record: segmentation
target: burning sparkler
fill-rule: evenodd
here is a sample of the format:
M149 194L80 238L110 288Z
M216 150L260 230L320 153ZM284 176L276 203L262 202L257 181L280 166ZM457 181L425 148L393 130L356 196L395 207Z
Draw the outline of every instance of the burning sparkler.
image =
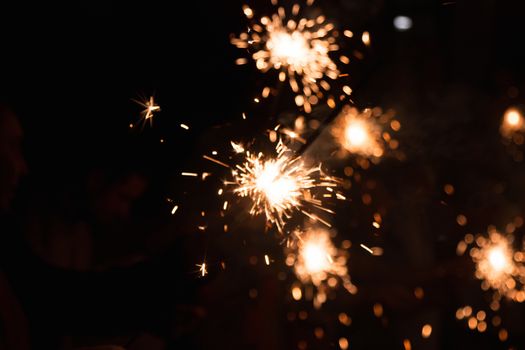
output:
M517 108L511 107L505 111L500 129L502 135L507 138L512 138L515 133L525 130L525 120L521 112Z
M383 156L384 152L385 137L390 140L390 136L383 135L380 120L375 117L372 109L366 109L361 112L354 108L346 105L332 128L332 133L343 149L352 154L358 155L367 158L378 159Z
M279 232L283 233L286 221L291 218L293 213L298 211L312 219L330 226L330 224L311 211L307 211L305 207L308 203L312 207L332 214L332 211L324 207L322 201L316 198L312 190L317 189L331 189L337 186L335 179L323 174L320 166L310 167L306 165L301 157L297 157L279 140L276 149L278 155L274 158L265 156L263 153L253 154L243 149L246 157L242 165L237 165L232 171L234 182L226 184L236 185L234 192L241 197L249 197L252 202L250 214L254 215L265 214L267 221L277 226Z
M339 49L334 33L334 27L333 23L327 23L324 15L313 19L302 18L294 19L299 15L300 7L297 3L292 7L291 16L287 15L284 7L279 7L277 12L270 17L265 16L250 26L247 32L241 33L238 38L232 38L232 44L243 49L251 48L255 50L252 57L260 71L266 72L272 69L279 71L279 80L284 81L288 78L289 85L296 95L295 101L298 106L302 106L308 114L311 110L311 106L316 104L323 95L322 90L329 91L330 85L325 78L334 80L340 75L336 64L328 54ZM253 10L245 5L244 13L250 20L253 16ZM268 97L270 90L267 86L263 91L262 96ZM350 62L346 56L340 56L341 62ZM242 64L246 63L246 59L240 59L237 63Z
M343 282L343 286L352 294L357 293L357 288L351 283L347 267L347 255L346 251L335 247L330 237L330 232L324 229L311 227L304 231L295 231L294 234L298 238L295 243L293 252L288 255L287 263L294 266L295 273L300 282L304 284L313 284L317 289L317 294L313 304L318 308L326 299L326 289L336 287L340 280Z
M144 100L133 100L137 103L143 107L144 107L144 109L141 113L141 117L144 122L145 123L149 121L150 125L151 126L153 122L153 117L156 112L160 112L160 106L155 103L153 95L149 97L151 98Z
M521 146L525 143L525 119L521 110L521 109L514 107L509 107L505 112L502 119L500 127L500 133L503 137L503 142L507 147L507 151L513 156L514 160L519 162L523 161L524 157L523 151Z
M467 235L462 245L466 248L466 244L475 242L476 246L470 250L470 255L476 266L475 276L482 281L482 289L486 290L491 289L495 290L494 300L498 300L502 296L520 302L525 300L525 293L520 289L523 289L522 276L525 276L525 269L522 264L524 258L522 252L515 252L512 246L512 239L501 234L491 229L488 237L479 236L474 239L472 235Z

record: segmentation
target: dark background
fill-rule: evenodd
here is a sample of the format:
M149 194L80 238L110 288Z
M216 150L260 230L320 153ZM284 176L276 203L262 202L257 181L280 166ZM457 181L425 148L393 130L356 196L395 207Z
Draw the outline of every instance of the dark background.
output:
M366 228L375 209L359 207L359 193L367 190L365 185L352 190L355 200L349 206L340 206L336 220L340 239L352 239L350 269L369 297L340 296L316 312L309 303L291 302L288 290L293 276L277 279L279 272L286 271L281 256L270 270L248 263L249 257L269 251L278 257L280 249L271 237L253 238L257 231L219 235L223 223L209 224L207 233L194 239L197 213L219 200L208 194L208 187L178 176L181 171L218 171L199 158L213 148L225 149L230 139L259 137L285 113L297 113L288 94L257 105L252 102L264 84L264 76L251 65L235 66L235 59L246 54L229 43L229 38L246 28L241 1L159 2L120 3L113 1L0 5L1 95L15 107L26 132L25 148L30 170L16 204L22 218L35 203L58 202L59 194L76 187L91 169L99 167L119 173L131 168L145 174L151 186L134 211L140 222L153 223L174 235L151 244L162 257L154 261L152 269L165 290L158 296L145 284L142 273L130 273L144 299L129 299L129 308L120 315L135 314L138 319L151 316L152 324L129 327L155 333L170 347L230 349L262 348L296 349L307 339L309 349L336 349L339 337L349 337L350 349L402 348L403 339L410 339L415 349L524 348L522 305L509 303L503 312L510 333L509 342L499 342L496 328L479 335L454 318L456 308L469 304L487 308L484 295L470 274L463 275L465 261L455 265L455 246L465 233L484 232L490 223L501 229L524 213L524 167L519 154L503 145L498 127L506 107L523 104L524 75L523 6L520 1L486 1L318 0L316 4L338 28L371 32L372 46L366 49L356 38L344 42L342 51L360 50L365 56L345 68L356 106L393 108L402 125L398 138L407 160L387 159L364 174L374 185L374 207L384 213L386 223L379 234L368 238ZM153 94L163 110L141 131L128 125L138 121L141 108L130 99ZM80 323L78 329L40 331L48 334L127 335L133 331L95 328L93 322ZM395 291L425 284L430 299L422 304L394 297ZM185 319L174 305L203 305L208 312L197 326ZM233 271L212 268L208 277L199 279L194 267L206 256L213 262L228 261ZM385 247L385 255L378 265L358 248L360 240ZM397 14L412 17L413 28L399 33L391 23ZM409 279L412 269L423 275L431 270L447 270L443 279ZM418 338L423 323L431 323L435 329L429 342ZM372 305L377 301L387 304L384 319L372 317ZM337 324L337 315L344 310L355 322L349 329ZM171 218L168 197L188 208ZM455 217L461 213L469 219L467 227L457 227ZM451 182L457 191L452 198L445 195L442 187ZM269 4L252 1L251 8L267 11ZM315 327L325 327L322 341L313 337ZM247 296L254 287L259 291L257 302ZM303 308L311 315L305 320L296 319ZM183 299L170 298L170 290L177 290ZM250 122L242 124L241 112L247 112ZM180 129L179 123L189 124L191 130ZM185 262L170 270L177 259Z

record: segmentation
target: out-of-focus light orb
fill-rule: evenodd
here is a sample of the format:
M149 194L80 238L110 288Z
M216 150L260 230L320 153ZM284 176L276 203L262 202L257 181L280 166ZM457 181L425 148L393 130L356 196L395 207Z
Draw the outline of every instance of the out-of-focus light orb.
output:
M394 27L399 31L407 31L412 28L413 23L411 18L407 16L401 15L400 16L396 16L393 21Z

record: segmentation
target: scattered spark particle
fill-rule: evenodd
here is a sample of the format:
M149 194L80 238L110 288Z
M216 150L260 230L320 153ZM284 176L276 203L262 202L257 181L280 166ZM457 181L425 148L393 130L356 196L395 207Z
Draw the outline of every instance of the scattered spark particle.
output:
M231 145L235 153L244 153L245 151L244 146L243 148L242 144L231 141Z
M458 224L458 225L463 226L465 226L467 223L467 219L465 215L460 214L460 215L457 216L456 220Z
M253 13L254 14L252 9L247 5L243 5L243 11L246 17L250 19L253 17Z
M174 214L175 214L178 209L178 205L175 205L171 211L172 216Z
M348 30L344 30L343 34L347 37L350 38L352 38L354 34L353 33L352 31Z
M336 198L340 200L346 200L347 198L343 195L339 193L336 193Z
M186 172L182 172L181 174L182 176L186 176L197 177L198 175L198 173Z
M296 286L292 288L292 296L295 301L301 300L302 296L302 292L300 287Z
M424 292L423 288L419 287L418 287L414 289L414 294L417 299L422 300L424 296Z
M265 261L266 265L270 265L270 263L269 256L267 255L265 255Z
M349 346L349 343L347 339L343 337L339 339L339 346L341 350L347 350Z
M383 315L383 308L382 304L378 303L375 303L373 306L373 312L375 316L379 318L380 317Z
M374 251L365 245L364 244L360 244L360 246L371 254L374 254Z
M421 334L423 338L429 338L432 332L432 328L431 325L427 324L426 324L422 327Z
M345 313L341 313L338 315L338 319L340 323L346 326L350 326L352 322L351 318Z
M203 158L207 160L211 161L217 164L227 168L231 168L230 167L229 165L214 158L207 156L208 155L203 155Z
M448 195L450 196L454 194L455 190L453 186L454 185L448 184L447 183L444 187L444 192Z
M188 126L185 124L180 124L180 127L186 130L189 130L189 126Z
M369 32L365 31L364 33L363 31L362 37L362 41L366 46L370 46L371 40L370 41L370 36Z

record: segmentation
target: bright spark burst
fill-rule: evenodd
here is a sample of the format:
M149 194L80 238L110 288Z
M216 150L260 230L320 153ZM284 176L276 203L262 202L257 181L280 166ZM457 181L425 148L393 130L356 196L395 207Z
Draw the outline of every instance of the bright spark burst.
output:
M335 26L331 23L326 23L324 15L313 19L301 18L297 19L301 7L296 3L292 8L290 17L282 6L271 17L265 16L250 26L247 32L242 32L238 38L232 38L231 43L241 49L251 48L255 50L252 56L257 68L264 73L272 69L279 71L279 80L284 81L288 78L288 83L296 95L295 103L299 106L303 106L306 113L311 112L311 106L316 104L323 95L322 90L327 91L331 88L326 78L336 80L339 75L339 70L336 64L329 56L330 52L340 50L333 32ZM249 9L247 17L252 19L253 11L245 6L244 12ZM246 60L242 60L237 63L244 64ZM267 94L263 92L263 96L267 96Z
M203 264L197 264L195 265L199 268L199 272L201 275L202 278L208 274L207 266L206 262L201 263Z
M156 112L160 112L160 106L155 103L153 95L148 98L150 99L142 100L133 100L137 103L143 107L144 107L144 109L141 113L141 117L144 122L145 123L149 121L150 125L151 126L153 122L153 117Z
M361 112L354 108L346 105L340 116L336 120L332 129L332 133L342 148L350 153L362 156L366 158L371 158L378 159L384 155L384 139L382 133L382 128L380 124L373 115L372 109L366 109Z
M523 285L520 281L525 274L525 270L521 263L524 255L520 252L515 252L512 246L512 239L502 235L494 230L490 230L488 237L482 236L477 236L474 241L468 234L464 242L471 241L475 242L475 246L470 250L470 255L476 266L475 276L482 281L482 289L486 290L491 289L497 291L494 298L499 299L501 295L514 300L520 301L524 292L519 289L523 289Z
M234 191L239 197L249 197L253 202L249 213L253 215L265 214L267 221L277 226L279 232L283 233L286 221L291 218L293 213L299 211L313 220L321 222L329 226L329 223L305 208L307 204L311 207L331 213L332 211L323 207L322 200L316 199L311 190L318 188L329 188L338 186L335 179L324 175L319 164L315 167L308 167L301 157L296 157L280 140L276 148L277 156L273 158L265 156L262 152L256 155L246 151L246 157L242 165L238 165L231 171L234 179L233 184L237 186Z
M346 289L353 294L357 293L357 288L352 284L348 274L347 261L347 255L346 251L335 247L330 237L330 232L322 228L311 227L303 231L295 231L294 233L298 238L293 247L293 253L288 254L293 260L294 271L298 279L303 285L312 284L317 288L317 294L313 304L318 308L326 299L326 292L328 288L333 288L341 281Z

